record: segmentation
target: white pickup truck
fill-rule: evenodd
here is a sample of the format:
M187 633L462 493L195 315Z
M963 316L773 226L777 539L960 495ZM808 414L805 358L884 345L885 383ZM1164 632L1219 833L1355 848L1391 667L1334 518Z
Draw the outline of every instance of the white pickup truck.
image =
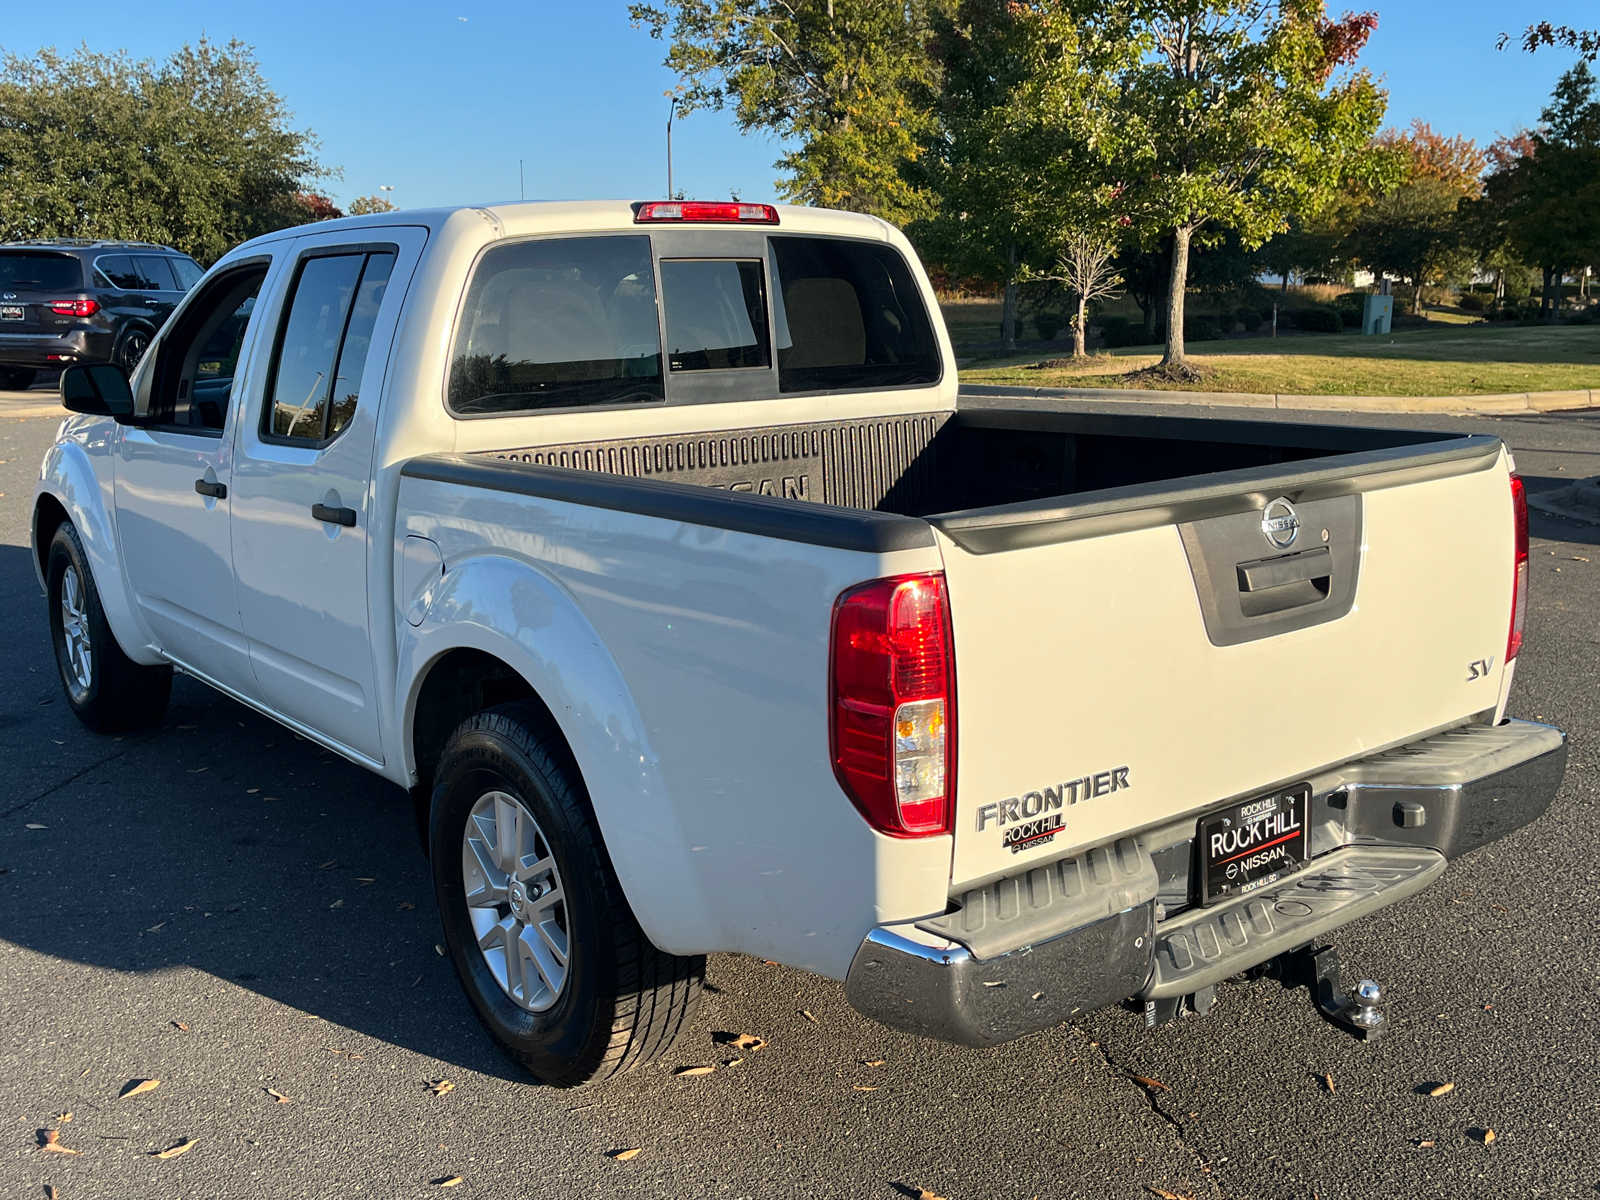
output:
M962 405L951 347L917 257L896 229L863 215L739 203L522 203L330 221L253 240L217 263L166 324L130 380L113 364L68 369L60 386L69 415L42 466L33 505L34 546L67 698L90 729L119 730L158 721L176 668L410 790L427 841L448 950L475 1010L508 1054L555 1085L603 1079L659 1055L690 1020L708 952L747 952L843 981L851 1004L888 1025L970 1045L992 1045L1128 999L1154 1024L1208 1009L1221 979L1310 953L1325 1012L1359 1033L1382 1026L1376 988L1346 996L1318 937L1435 882L1450 860L1543 813L1566 767L1560 731L1503 717L1527 601L1526 509L1507 449L1494 437Z

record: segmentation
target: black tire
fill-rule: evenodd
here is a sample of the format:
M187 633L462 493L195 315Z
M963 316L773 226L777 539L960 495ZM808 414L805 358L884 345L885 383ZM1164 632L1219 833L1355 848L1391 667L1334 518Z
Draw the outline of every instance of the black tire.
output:
M21 368L0 368L0 390L24 391L31 387L38 374L38 370Z
M676 956L657 949L640 929L616 877L575 760L550 715L536 701L521 701L486 710L463 723L450 737L437 769L430 823L430 857L448 952L475 1013L503 1053L545 1082L562 1088L605 1081L658 1058L690 1023L704 980L705 958ZM547 1011L534 1012L519 1004L498 980L478 943L468 902L463 840L473 808L492 791L515 798L531 815L558 869L568 950L565 981Z
M49 544L46 573L51 634L62 684L72 711L85 726L96 733L112 733L148 727L163 718L170 696L172 673L170 665L148 666L133 662L122 651L107 623L85 552L73 526L65 522L56 529ZM67 614L63 605L63 593L69 586L69 573L75 588L76 624L83 636L69 643ZM74 661L73 644L89 652Z
M117 344L113 359L127 374L131 375L148 348L153 337L150 331L142 327L134 326L124 331Z

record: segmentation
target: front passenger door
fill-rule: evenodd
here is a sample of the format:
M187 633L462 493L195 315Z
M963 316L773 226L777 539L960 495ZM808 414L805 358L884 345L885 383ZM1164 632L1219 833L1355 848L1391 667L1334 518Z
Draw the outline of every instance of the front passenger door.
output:
M341 246L334 235L302 238L278 326L264 393L242 427L234 470L233 549L242 624L264 700L279 713L316 730L374 761L382 759L369 618L368 578L378 404L400 301L423 242L422 229L374 229L381 242Z

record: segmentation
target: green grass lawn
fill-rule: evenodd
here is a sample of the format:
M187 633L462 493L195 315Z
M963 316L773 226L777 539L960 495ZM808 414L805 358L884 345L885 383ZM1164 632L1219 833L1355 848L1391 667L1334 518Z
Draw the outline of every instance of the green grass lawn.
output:
M1447 325L1440 328L1399 331L1387 337L1365 337L1354 333L1190 343L1190 361L1208 372L1205 379L1186 390L1324 395L1462 395L1600 388L1600 326L1513 327ZM964 382L1056 387L1152 387L1148 381L1127 379L1129 373L1159 362L1159 350L1143 347L1097 354L1081 364L1031 370L1039 355L971 364L960 373ZM960 317L975 325L977 304L969 301Z

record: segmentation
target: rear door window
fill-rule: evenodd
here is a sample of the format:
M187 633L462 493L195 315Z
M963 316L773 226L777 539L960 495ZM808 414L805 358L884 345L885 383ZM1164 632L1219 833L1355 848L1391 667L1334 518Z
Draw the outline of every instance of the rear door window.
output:
M553 408L664 402L660 329L650 242L647 236L614 235L533 240L496 246L485 252L475 269L458 324L448 387L449 408L459 415L495 415Z
M195 262L186 258L171 258L167 262L176 275L180 289L186 291L192 288L204 275L203 269Z
M184 290L179 285L169 264L170 260L163 256L141 255L132 257L134 265L143 282L142 286L149 290L172 291Z
M770 237L775 335L781 393L931 385L939 381L942 368L937 342L913 274L901 255L890 246L842 239L777 236Z
M83 264L74 256L48 253L4 252L0 254L0 290L23 292L57 292L82 290L84 286Z
M359 252L323 255L307 259L300 268L280 335L269 390L270 399L263 414L264 435L274 440L318 444L337 436L355 413L370 341L396 255L392 252Z
M664 260L660 263L667 338L667 357L671 372L771 367L762 262L755 260L707 259Z

